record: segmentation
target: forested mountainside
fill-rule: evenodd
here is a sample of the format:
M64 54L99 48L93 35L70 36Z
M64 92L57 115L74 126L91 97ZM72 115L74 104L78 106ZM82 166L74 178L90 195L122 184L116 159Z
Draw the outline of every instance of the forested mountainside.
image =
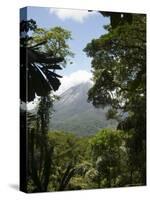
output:
M54 114L53 112L52 118L50 122L50 130L62 130L75 133L75 134L80 135L88 135L93 134L99 130L105 127L116 127L117 123L115 120L107 120L106 117L106 113L108 109L108 107L96 109L92 104L87 101L88 97L88 91L91 87L91 83L89 82L86 82L79 84L70 88L66 91L60 95L60 99L54 103Z

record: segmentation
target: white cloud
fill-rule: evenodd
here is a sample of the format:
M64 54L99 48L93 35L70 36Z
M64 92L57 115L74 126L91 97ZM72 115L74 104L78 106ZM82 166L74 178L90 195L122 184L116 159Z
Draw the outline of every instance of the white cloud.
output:
M94 12L88 12L87 10L83 10L67 9L59 9L51 8L49 9L50 13L55 14L58 18L62 20L71 19L78 22L82 23L85 19L91 15L93 15L96 13Z
M84 70L80 70L75 72L73 72L72 74L65 76L64 75L62 79L61 80L61 85L59 89L56 93L56 94L60 94L59 95L63 92L70 88L71 87L84 82L91 81L92 75L91 73Z

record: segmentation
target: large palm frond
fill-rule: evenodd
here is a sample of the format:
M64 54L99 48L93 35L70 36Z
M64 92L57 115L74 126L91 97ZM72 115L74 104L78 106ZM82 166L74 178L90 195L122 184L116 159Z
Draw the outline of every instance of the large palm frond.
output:
M47 96L51 90L52 90L56 91L59 87L61 83L58 79L62 77L54 72L56 70L61 70L60 64L64 59L59 57L55 57L53 56L53 52L51 52L51 54L43 52L39 50L39 46L40 46L44 43L37 44L33 46L28 46L26 42L33 39L27 35L27 33L30 29L31 24L33 27L32 20L26 22L24 21L23 20L20 30L25 32L26 33L26 37L21 37L20 52L20 95L21 101L28 102L33 101L36 95L39 96ZM25 24L30 27L26 28Z

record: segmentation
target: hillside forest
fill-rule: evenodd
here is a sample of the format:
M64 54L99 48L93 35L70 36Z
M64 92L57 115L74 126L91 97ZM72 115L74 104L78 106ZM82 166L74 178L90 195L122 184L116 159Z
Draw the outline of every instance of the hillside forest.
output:
M20 94L21 103L32 103L38 95L38 104L33 112L21 109L21 123L26 118L27 134L27 174L25 178L24 189L28 193L35 192L60 191L103 188L122 187L137 186L146 185L146 15L142 14L119 13L107 12L97 12L101 15L110 19L110 23L105 26L106 33L90 40L83 50L87 56L91 58L91 65L93 86L88 91L88 101L97 109L109 107L106 114L107 119L115 119L117 122L117 128L103 128L90 135L81 135L63 131L49 131L49 127L51 123L52 113L55 112L53 105L56 100L59 101L59 96L54 94L58 89L61 84L61 76L55 71L63 70L67 63L70 63L74 56L74 54L70 48L68 41L72 39L71 31L58 26L48 29L39 27L34 19L26 20L22 20L20 24L20 53L21 57L20 70L21 83ZM22 123L20 128L25 128ZM24 94L25 88L27 92Z

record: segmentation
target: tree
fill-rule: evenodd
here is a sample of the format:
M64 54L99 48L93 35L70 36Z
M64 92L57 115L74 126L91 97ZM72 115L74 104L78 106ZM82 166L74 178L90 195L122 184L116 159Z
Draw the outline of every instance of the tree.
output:
M122 176L123 171L122 162L123 157L125 159L126 154L126 150L124 145L125 143L125 135L126 135L123 131L119 131L108 129L104 129L96 134L91 140L91 144L92 156L94 164L94 166L97 171L97 177L98 187L107 187L120 186L120 181L119 183L118 177Z
M29 122L31 122L29 128L30 127L33 133L29 135L31 138L29 144L29 148L30 152L29 157L29 173L28 190L29 192L46 191L61 191L78 189L89 188L84 177L87 172L91 166L89 155L87 149L88 148L87 143L90 138L80 138L70 133L60 132L54 131L49 133L45 135L46 141L41 133L42 132L36 132L33 128L36 121L32 121L31 116L29 116ZM47 164L45 168L45 163ZM36 142L33 140L37 140ZM47 186L46 188L43 186Z
M45 52L56 57L60 57L64 58L62 64L65 68L65 66L70 60L70 58L74 56L73 52L71 51L69 46L67 42L68 41L72 39L71 34L71 32L61 27L56 27L49 29L37 28L34 32L32 36L33 38L33 43L32 45L39 43L43 43L44 44L40 46L40 50Z
M33 123L28 124L28 144L29 142L28 151L28 191L37 192L41 191L42 192L47 191L52 165L53 151L54 147L53 144L49 144L48 137L48 131L49 121L51 114L51 108L53 103L53 99L49 96L45 97L40 97L42 98L40 102L39 103L37 114L32 114L32 118L30 117L31 113L27 113L28 118L27 118L30 123L30 121Z
M146 128L146 16L144 15L132 14L132 23L121 23L114 27L107 26L106 29L109 32L97 39L94 39L88 44L84 50L88 56L92 57L92 65L93 79L94 85L89 92L89 101L92 101L93 105L97 107L102 106L111 105L115 111L108 114L111 114L119 111L122 115L121 121L118 126L118 129L122 129L128 131L132 129L134 133L132 139L132 144L130 148L132 152L132 162L134 159L134 164L136 167L136 169L141 175L140 183L145 184L146 180L145 160Z
M53 172L51 175L52 178L50 184L52 189L53 187L55 191L56 190L60 190L58 191L66 190L66 189L71 178L75 175L77 158L77 152L75 151L78 151L77 143L77 139L75 135L71 134L66 134L62 132L49 132L49 141L54 147L54 153L55 151L53 158Z
M117 26L122 25L126 23L127 23L131 24L133 19L133 17L131 13L115 12L97 11L100 13L105 17L109 17L110 19L110 24L112 28L116 28ZM88 12L92 12L94 10L88 10Z
M127 23L131 24L133 19L133 17L131 13L127 13L113 12L108 12L100 11L101 14L105 17L110 17L110 23L112 28L116 28L116 27L125 23Z
M28 35L29 30L34 32L37 28L36 22L33 20L29 20L27 21L22 21L20 25L20 97L22 101L27 102L33 101L35 97L35 95L42 96L47 96L51 90L56 90L60 87L60 82L58 78L62 77L53 72L57 69L62 69L58 64L64 60L64 56L68 55L63 53L58 57L53 51L49 52L46 52L43 48L42 50L43 45L48 45L46 40L38 43L35 42L32 37ZM68 38L69 40L69 35ZM65 46L64 49L66 48Z
M91 100L95 106L102 105L111 104L115 107L119 108L123 108L127 107L129 100L130 102L129 95L132 100L135 95L142 99L142 96L145 96L145 89L146 53L146 45L145 16L141 16L135 15L132 25L127 24L119 26L115 29L108 28L109 33L102 36L98 39L94 39L88 44L84 50L87 54L89 56L93 58L92 62L94 86L89 93L89 100Z
M20 52L21 56L20 76L21 84L21 100L27 103L34 100L36 96L40 96L37 112L34 117L32 122L35 125L28 129L28 140L29 144L28 155L28 191L47 191L51 172L53 153L54 148L53 144L49 144L48 135L48 131L49 123L51 115L53 103L55 96L51 92L52 90L56 91L59 87L61 83L58 78L62 77L54 72L63 68L59 65L65 66L67 62L67 57L71 56L73 55L69 48L67 43L70 38L71 40L71 33L68 31L60 27L56 27L51 30L47 31L43 29L37 27L36 23L34 20L22 21L20 26L21 36ZM46 38L41 36L40 31L42 30L46 34ZM29 31L33 31L33 35L32 33L30 37L28 34ZM28 115L28 113L24 115Z

